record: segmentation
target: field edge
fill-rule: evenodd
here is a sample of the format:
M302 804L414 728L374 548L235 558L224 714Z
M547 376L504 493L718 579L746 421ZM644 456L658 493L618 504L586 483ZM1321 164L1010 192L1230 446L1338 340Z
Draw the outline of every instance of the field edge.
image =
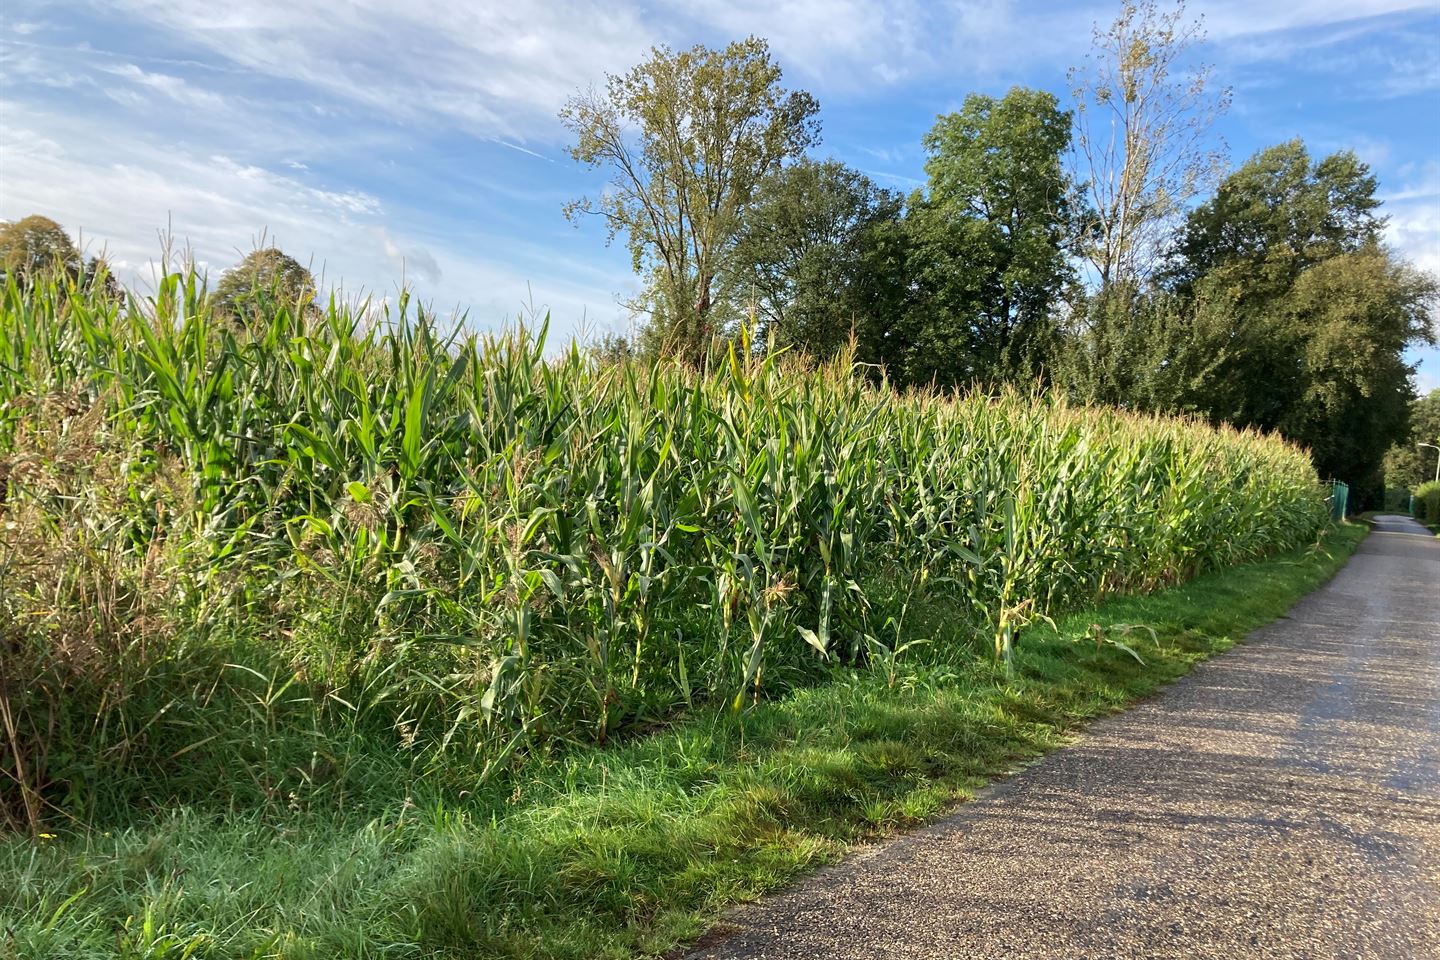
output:
M306 813L285 824L237 813L217 820L183 812L111 834L0 843L0 914L0 956L15 956L414 957L679 957L738 904L780 888L855 848L935 818L991 781L1072 741L1090 720L1124 710L1281 615L1340 570L1370 529L1363 523L1332 527L1314 547L1215 572L1147 595L1116 597L1022 636L1013 677L983 659L971 665L897 664L848 675L739 714L709 710L637 741L566 756L516 787L514 811L500 818L424 802L366 822Z

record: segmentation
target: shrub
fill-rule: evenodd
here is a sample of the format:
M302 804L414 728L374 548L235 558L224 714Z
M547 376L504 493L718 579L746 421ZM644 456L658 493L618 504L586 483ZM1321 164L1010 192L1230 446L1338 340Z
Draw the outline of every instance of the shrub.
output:
M1432 481L1420 485L1414 492L1414 512L1417 519L1424 523L1433 525L1440 524L1440 482Z

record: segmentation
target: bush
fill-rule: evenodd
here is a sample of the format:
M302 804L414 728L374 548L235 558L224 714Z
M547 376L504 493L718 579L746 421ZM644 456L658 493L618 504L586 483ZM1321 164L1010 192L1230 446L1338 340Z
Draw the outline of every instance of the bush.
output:
M1414 512L1417 519L1424 523L1432 525L1440 524L1440 482L1431 481L1423 484L1416 488L1414 494Z

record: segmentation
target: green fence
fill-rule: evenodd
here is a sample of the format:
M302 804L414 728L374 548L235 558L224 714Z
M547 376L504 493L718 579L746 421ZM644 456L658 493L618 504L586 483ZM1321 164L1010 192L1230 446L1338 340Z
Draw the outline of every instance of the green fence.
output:
M1329 505L1332 519L1338 521L1343 519L1347 513L1349 489L1347 484L1339 481L1325 481L1324 485L1329 487L1329 492L1327 496L1327 501Z

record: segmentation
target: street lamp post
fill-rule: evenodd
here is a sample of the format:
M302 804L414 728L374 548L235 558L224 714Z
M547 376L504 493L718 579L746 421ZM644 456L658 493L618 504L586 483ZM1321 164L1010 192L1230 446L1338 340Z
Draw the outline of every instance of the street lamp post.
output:
M1423 443L1417 443L1418 447L1431 449L1436 451L1439 456L1440 454L1440 447L1433 444ZM1437 457L1436 474L1435 478L1436 482L1440 482L1440 456Z

